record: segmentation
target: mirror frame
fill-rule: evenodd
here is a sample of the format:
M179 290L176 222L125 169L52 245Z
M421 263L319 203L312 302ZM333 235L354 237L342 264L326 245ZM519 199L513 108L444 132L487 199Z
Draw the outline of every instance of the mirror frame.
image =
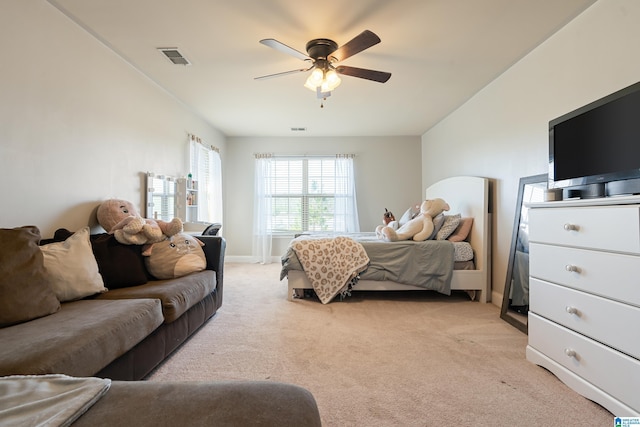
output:
M514 269L514 263L520 223L522 216L524 189L527 184L544 183L548 183L548 174L539 174L520 178L514 218L514 223L507 271L503 295L500 317L526 334L528 333L528 324L509 312L509 298L511 291L512 276Z
M170 212L177 216L176 202L178 197L176 185L177 181L173 177L164 175L157 175L152 172L147 172L146 177L146 183L145 218L167 221L171 221L175 217L168 213L162 216L162 212ZM157 200L158 205L154 204Z

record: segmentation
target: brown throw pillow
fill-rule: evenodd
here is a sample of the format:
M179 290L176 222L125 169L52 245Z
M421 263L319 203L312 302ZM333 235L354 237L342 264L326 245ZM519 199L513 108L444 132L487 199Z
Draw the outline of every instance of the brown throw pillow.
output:
M27 226L11 229L0 229L0 327L6 326L27 321L54 313L59 310L60 304L50 284L44 267L43 256L38 245L40 238L40 233L38 228L34 226Z
M472 227L473 221L473 217L464 217L463 219L462 217L458 226L454 232L449 236L447 240L454 242L461 242L466 240Z
M141 285L148 282L147 272L142 254L142 246L138 245L125 245L117 241L113 235L107 234L91 235L91 241L93 252L98 264L99 270L103 278L105 286L109 289L113 289Z

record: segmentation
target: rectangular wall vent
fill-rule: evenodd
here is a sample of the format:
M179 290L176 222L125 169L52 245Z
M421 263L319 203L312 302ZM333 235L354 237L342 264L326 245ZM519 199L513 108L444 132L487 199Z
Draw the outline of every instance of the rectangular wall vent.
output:
M158 48L158 50L162 52L165 56L167 58L174 64L179 65L190 65L190 62L179 52L177 48Z

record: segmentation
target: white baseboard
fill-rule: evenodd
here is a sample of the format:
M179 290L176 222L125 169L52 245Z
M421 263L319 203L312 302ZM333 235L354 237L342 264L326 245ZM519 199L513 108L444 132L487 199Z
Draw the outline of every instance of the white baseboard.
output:
M495 291L492 291L491 294L491 302L495 305L501 308L502 304L503 295L502 294Z

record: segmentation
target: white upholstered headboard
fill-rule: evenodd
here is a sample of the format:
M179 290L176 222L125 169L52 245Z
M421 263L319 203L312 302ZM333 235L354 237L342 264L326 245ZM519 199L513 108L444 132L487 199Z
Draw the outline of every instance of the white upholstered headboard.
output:
M459 213L464 217L473 217L474 221L469 242L474 250L476 258L476 269L487 271L487 279L490 280L491 228L489 210L489 182L487 178L467 176L445 178L426 188L426 199L442 198L450 205L450 211L445 214L455 214Z

